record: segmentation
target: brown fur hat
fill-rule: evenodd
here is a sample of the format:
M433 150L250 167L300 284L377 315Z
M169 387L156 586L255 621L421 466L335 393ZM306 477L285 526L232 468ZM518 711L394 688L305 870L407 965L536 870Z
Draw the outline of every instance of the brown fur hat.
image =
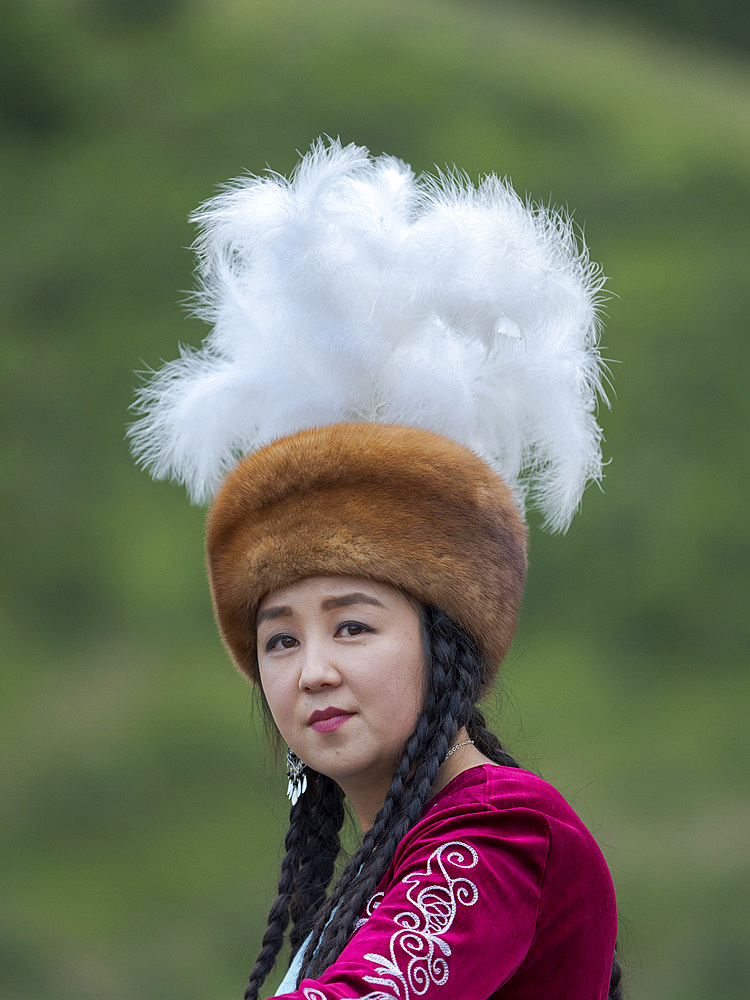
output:
M245 458L227 477L209 512L207 547L208 569L218 624L233 660L247 676L256 681L255 614L263 595L305 578L320 575L344 575L368 578L393 585L424 604L439 607L475 639L487 658L487 683L506 654L516 628L526 569L526 526L508 488L491 468L470 450L439 435L411 427L358 423L343 423L301 432L281 439Z

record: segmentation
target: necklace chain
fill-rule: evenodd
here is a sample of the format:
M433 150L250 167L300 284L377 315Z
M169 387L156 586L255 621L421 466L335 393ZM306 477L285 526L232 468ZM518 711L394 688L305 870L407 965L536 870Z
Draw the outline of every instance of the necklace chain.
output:
M472 745L476 742L472 739L460 742L449 749L446 754L445 759L446 759L457 750L461 747L468 745Z

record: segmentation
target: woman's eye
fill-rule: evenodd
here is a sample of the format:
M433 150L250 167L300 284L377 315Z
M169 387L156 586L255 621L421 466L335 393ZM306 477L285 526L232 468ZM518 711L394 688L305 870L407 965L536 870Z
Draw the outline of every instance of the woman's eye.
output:
M368 632L372 631L368 626L358 622L345 622L337 629L337 634L341 634L347 637L356 637Z
M280 634L269 639L265 646L266 651L282 650L291 649L297 644L297 640L292 636L288 634Z

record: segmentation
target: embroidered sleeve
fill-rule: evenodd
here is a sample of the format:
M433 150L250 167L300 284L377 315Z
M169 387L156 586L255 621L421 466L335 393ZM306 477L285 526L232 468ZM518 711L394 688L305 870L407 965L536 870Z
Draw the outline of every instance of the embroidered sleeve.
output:
M298 991L283 995L290 1000L423 1000L485 1000L514 972L526 955L534 933L549 845L549 831L544 818L532 810L516 809L501 813L493 811L443 817L417 826L398 847L391 870L369 904L357 930L339 958L317 981L303 980Z

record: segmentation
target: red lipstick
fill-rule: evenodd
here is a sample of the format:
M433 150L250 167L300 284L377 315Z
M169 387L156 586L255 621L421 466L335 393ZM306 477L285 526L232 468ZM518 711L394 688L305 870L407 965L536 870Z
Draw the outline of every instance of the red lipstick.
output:
M308 725L317 732L330 732L336 730L342 725L354 714L335 707L331 706L323 710L316 710L310 717L308 721Z

